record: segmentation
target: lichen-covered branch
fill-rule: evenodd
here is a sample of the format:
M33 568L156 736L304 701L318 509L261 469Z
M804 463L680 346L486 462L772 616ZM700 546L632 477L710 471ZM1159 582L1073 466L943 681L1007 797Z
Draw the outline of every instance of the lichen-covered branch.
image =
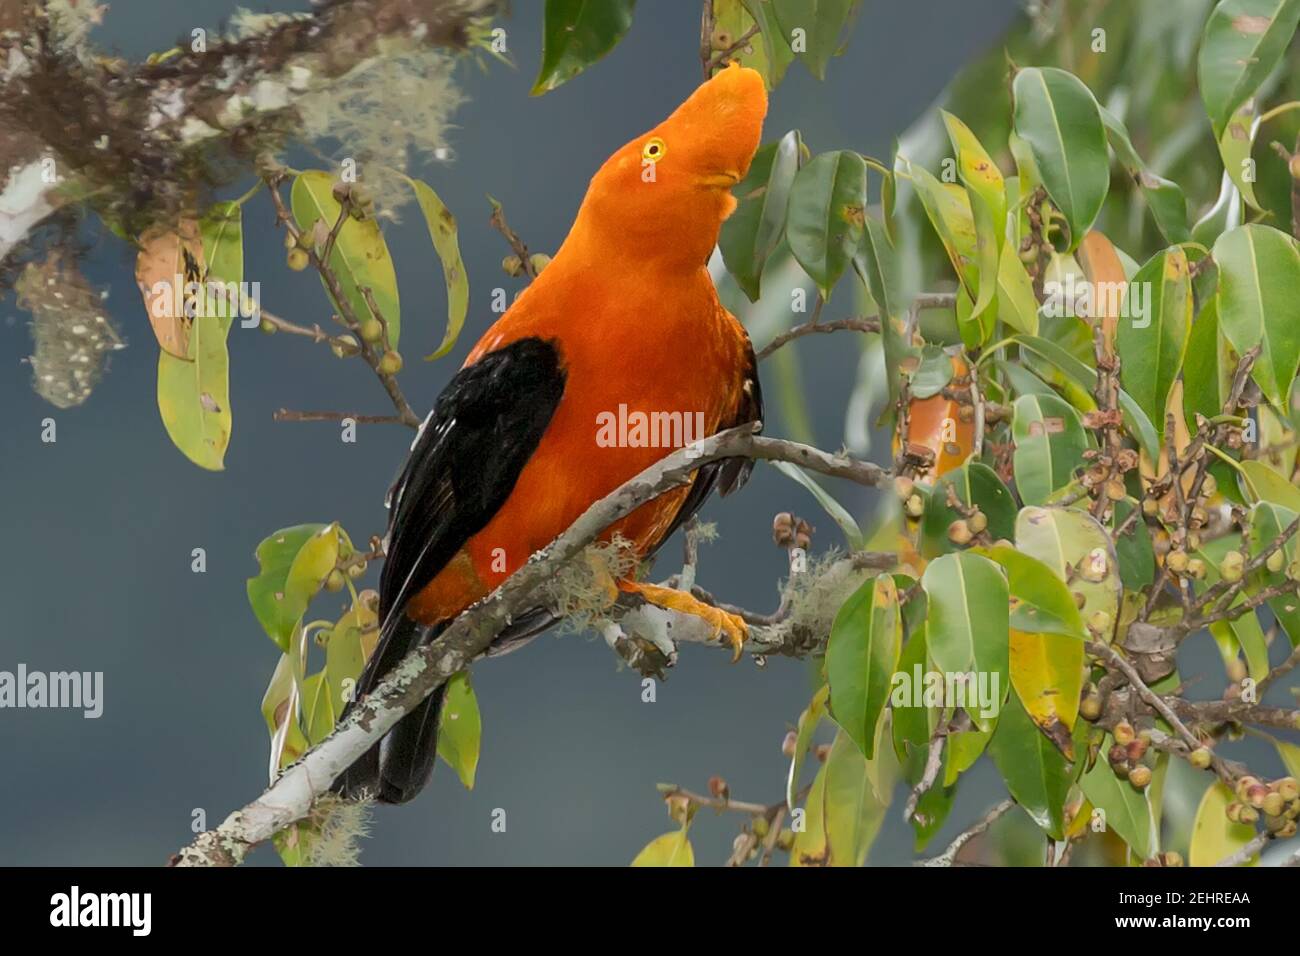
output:
M676 451L591 506L565 533L539 552L489 596L463 613L443 632L438 641L409 653L386 679L321 743L288 769L256 800L230 815L217 829L205 832L173 859L176 865L238 865L250 849L307 814L337 776L447 679L484 653L512 619L537 601L537 593L569 562L578 556L608 527L654 497L689 482L697 469L710 462L739 457L796 463L825 474L847 477L869 486L881 484L890 474L883 468L799 444L755 435L751 426L741 426Z
M135 235L147 221L181 210L214 178L225 155L250 160L263 150L278 148L302 128L296 107L304 98L327 91L369 62L430 48L462 50L470 43L472 26L495 7L495 0L328 0L310 14L265 18L265 25L242 36L205 38L136 66L89 51L81 33L71 34L66 23L67 0L27 0L11 18L18 26L0 35L0 261L4 260L42 220L64 203L84 198ZM80 16L97 16L104 8L83 1Z

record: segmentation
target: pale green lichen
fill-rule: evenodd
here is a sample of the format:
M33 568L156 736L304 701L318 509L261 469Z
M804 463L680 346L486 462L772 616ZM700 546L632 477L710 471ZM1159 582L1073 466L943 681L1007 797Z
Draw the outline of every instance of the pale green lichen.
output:
M828 635L838 610L863 582L877 573L873 570L854 569L841 553L833 550L819 556L809 556L807 568L804 572L792 575L785 585L789 603L789 614L785 624L793 634L808 634L820 639Z
M633 576L638 566L638 558L633 544L619 535L611 541L592 543L576 558L566 563L541 589L546 604L562 617L562 632L580 632L595 627L605 620L618 595L615 581Z
M332 162L354 159L361 177L371 189L380 215L393 219L398 208L414 197L405 177L430 160L445 161L452 155L446 137L451 115L463 103L463 96L452 79L453 59L444 53L426 48L369 59L329 86L304 95L296 105L308 139L313 140Z
M373 801L344 799L328 793L317 799L308 816L306 833L300 827L298 848L303 866L357 866L360 862L359 840L370 834L370 812Z

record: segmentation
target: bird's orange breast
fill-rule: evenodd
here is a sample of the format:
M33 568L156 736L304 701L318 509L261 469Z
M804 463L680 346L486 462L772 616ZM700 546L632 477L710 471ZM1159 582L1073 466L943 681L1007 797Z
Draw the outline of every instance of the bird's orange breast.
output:
M747 336L738 322L722 308L705 268L667 285L647 275L623 275L614 290L596 275L553 273L550 266L480 341L466 361L470 365L482 355L522 338L536 337L555 344L567 378L562 399L538 447L525 466L504 507L410 603L407 613L426 624L445 620L485 595L570 526L588 507L681 445L713 434L738 408L748 352ZM619 533L645 554L667 531L689 491L685 486L651 501L606 531L605 539Z

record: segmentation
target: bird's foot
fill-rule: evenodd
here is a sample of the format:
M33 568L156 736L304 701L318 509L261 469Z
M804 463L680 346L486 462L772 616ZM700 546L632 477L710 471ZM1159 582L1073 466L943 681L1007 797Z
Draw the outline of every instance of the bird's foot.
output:
M639 594L645 601L658 607L701 618L711 629L714 637L732 648L734 661L739 659L744 643L748 636L748 627L741 617L706 603L684 591L647 583L620 581L618 586L625 592Z

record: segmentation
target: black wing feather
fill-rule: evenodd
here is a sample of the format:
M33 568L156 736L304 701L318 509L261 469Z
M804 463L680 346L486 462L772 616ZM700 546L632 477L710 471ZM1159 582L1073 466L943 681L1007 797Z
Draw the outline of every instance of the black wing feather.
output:
M537 447L562 397L566 377L555 345L531 337L511 343L458 372L439 397L389 495L390 514L380 592L381 637L358 682L356 698L370 692L413 646L430 639L439 628L421 627L405 615L405 606L504 505L525 465ZM395 726L382 748L372 749L340 778L335 789L356 795L364 790L390 803L411 799L427 779L436 750L436 720L441 695L436 694Z

